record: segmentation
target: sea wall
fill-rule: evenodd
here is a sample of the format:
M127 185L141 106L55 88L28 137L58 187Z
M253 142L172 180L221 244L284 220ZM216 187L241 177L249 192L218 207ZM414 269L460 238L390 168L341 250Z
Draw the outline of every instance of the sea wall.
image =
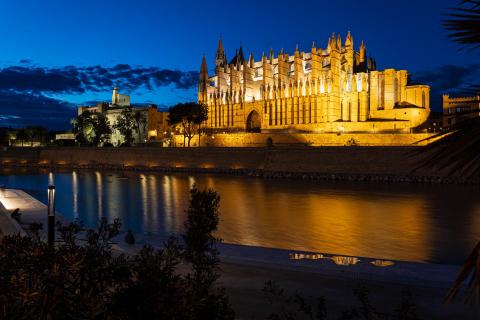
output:
M344 147L314 147L214 148L201 147L183 148L141 147L123 148L64 147L32 148L10 148L0 151L0 167L5 168L43 168L52 169L71 168L103 170L147 170L158 171L223 173L256 176L268 178L293 178L327 180L427 182L449 183L454 182L479 184L478 178L467 178L461 174L453 174L449 171L438 170L433 166L420 165L429 154L423 147L372 147L346 146Z
M219 133L211 135L202 136L200 142L200 146L231 147L262 147L267 145L267 139L271 138L274 145L285 146L305 145L308 146L347 146L353 144L360 146L424 146L438 139L431 133L418 133L414 134L404 133L361 133L357 134L353 133L293 133L289 134L272 132L270 133L241 133L227 134ZM178 134L175 138L175 146L184 146L184 137ZM191 140L191 146L198 146L198 135Z
M0 163L4 166L53 166L118 167L133 168L137 167L166 168L242 169L289 172L353 173L364 174L378 174L385 173L408 174L414 166L415 161L410 155L418 149L414 147L335 147L313 148L303 147L275 148L159 148L155 147L119 148L98 148L63 147L59 148L11 148L1 152Z

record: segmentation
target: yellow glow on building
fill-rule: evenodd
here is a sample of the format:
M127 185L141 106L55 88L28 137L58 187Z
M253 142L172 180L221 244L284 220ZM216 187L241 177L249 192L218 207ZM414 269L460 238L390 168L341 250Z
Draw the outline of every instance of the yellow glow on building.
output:
M198 91L198 101L209 106L209 116L206 125L209 129L220 131L257 131L275 129L285 130L292 129L310 132L336 132L335 122L343 122L344 132L370 132L372 123L377 123L385 130L403 130L417 127L426 121L430 113L430 88L426 85L408 85L408 71L391 69L380 71L376 69L376 62L366 56L366 47L363 40L357 52L354 48L353 38L349 32L343 44L340 35L329 38L326 49L313 47L309 52L300 52L297 48L292 56L282 51L275 57L272 51L269 56L263 55L260 61L255 61L252 55L245 60L242 48L228 64L221 40L217 50L214 75L209 77L206 59L202 60Z

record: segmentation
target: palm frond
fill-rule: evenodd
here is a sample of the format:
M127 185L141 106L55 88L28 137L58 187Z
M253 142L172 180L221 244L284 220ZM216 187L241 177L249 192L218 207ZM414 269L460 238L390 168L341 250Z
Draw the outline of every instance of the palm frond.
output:
M461 270L444 300L444 304L448 304L452 302L462 289L464 283L467 283L465 293L464 302L468 304L480 304L480 241L476 246L471 254L464 264Z
M443 21L444 26L449 32L450 30L449 36L452 40L462 45L465 50L472 51L477 50L480 46L480 1L476 0L465 0L460 2L458 6L452 9L451 13L447 14L448 18Z

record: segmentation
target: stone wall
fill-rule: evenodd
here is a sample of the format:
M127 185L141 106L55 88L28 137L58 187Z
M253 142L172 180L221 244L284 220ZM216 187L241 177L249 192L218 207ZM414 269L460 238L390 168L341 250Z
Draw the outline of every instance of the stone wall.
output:
M354 144L358 146L424 146L434 141L438 137L433 137L433 134L429 133L410 134L388 133L355 134L351 133L336 134L330 133L294 133L290 134L280 133L247 133L221 134L202 136L200 142L202 146L229 147L261 147L266 146L269 136L272 140L274 145L285 146L305 145L312 146L348 146ZM175 137L175 142L176 146L183 146L183 136L180 135ZM198 146L198 135L191 140L191 146Z
M91 148L64 147L60 148L14 148L1 152L0 159L1 166L46 167L75 167L123 169L161 169L170 168L174 170L193 168L219 170L255 170L279 172L303 172L357 174L386 174L407 175L415 168L417 159L412 156L419 148L413 147L336 147L310 148L306 147L272 148L135 148Z

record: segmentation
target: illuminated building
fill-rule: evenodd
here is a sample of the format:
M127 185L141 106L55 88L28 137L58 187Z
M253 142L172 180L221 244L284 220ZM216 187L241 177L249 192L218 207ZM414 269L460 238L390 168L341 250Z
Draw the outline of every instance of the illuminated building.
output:
M209 76L205 56L202 62L198 90L198 101L209 106L209 118L205 126L213 131L226 132L238 131L259 132L290 130L308 132L409 132L426 121L430 112L429 85L408 85L408 71L391 69L377 70L375 60L367 58L366 47L362 40L358 52L354 48L353 38L349 32L343 44L340 36L333 35L329 40L326 49L317 48L314 43L310 52L300 52L297 47L293 55L286 54L283 50L275 57L272 49L267 57L264 53L260 61L255 61L252 54L245 60L242 47L237 52L229 63L220 39L215 59L215 75Z
M459 123L463 121L471 119L480 117L480 96L464 97L451 97L447 94L443 94L443 126L448 128L454 126Z
M117 122L117 119L125 108L130 108L134 111L138 111L142 113L145 120L138 130L134 130L134 142L140 141L143 142L149 140L161 140L164 136L164 132L168 131L168 123L167 125L168 112L164 112L158 111L156 105L142 106L132 106L130 102L130 96L122 94L119 94L118 90L115 86L112 93L112 103L100 102L94 106L82 106L78 107L78 115L81 115L83 112L88 111L92 113L104 113L111 127ZM114 146L119 145L124 142L124 138L117 129L112 128L112 133L110 136L110 141Z

